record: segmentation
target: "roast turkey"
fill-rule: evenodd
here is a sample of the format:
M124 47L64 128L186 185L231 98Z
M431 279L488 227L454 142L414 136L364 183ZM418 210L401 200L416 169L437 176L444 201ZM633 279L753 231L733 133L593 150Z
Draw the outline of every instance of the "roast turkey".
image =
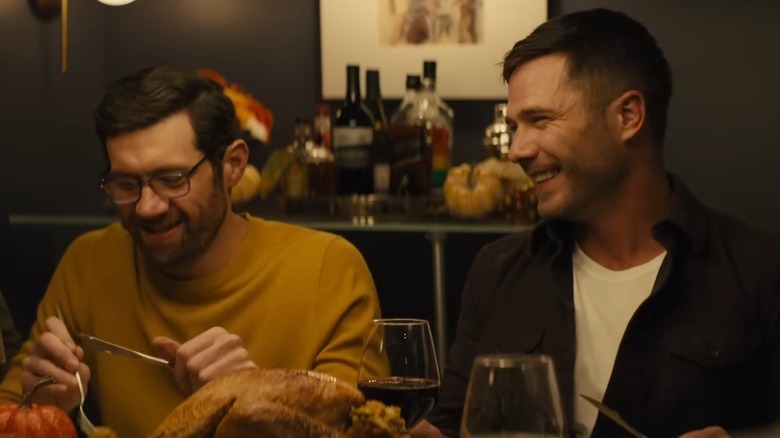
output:
M348 431L351 424L351 413L365 404L365 399L359 390L330 376L312 371L277 369L246 369L227 374L206 384L173 410L149 437L156 438L199 438L282 437L297 438L332 437L369 438L388 434L367 435L364 431L377 428L360 427L357 435ZM404 436L393 432L390 436Z

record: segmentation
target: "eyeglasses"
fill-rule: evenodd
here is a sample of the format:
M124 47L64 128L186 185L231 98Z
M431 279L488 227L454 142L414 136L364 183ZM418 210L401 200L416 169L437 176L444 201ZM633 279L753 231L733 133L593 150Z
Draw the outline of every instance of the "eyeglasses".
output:
M161 174L145 179L123 176L116 176L108 175L103 177L101 181L101 187L114 204L127 204L137 202L140 198L143 187L147 185L162 199L166 201L172 199L182 197L188 194L190 190L190 178L204 161L210 156L207 154L188 170Z

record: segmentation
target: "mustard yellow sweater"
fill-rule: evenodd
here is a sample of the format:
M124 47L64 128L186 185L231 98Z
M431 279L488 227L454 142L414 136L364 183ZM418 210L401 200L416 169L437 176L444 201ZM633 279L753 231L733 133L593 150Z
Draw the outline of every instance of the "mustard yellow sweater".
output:
M80 236L69 247L56 270L38 310L37 320L20 353L14 358L7 376L0 386L0 401L18 401L21 395L21 363L44 328L45 318L55 315L58 302L69 330L89 334L147 353L152 353L151 339L161 334L183 343L215 325L241 337L254 362L260 367L313 369L355 384L363 339L373 318L379 317L379 306L373 281L363 258L355 248L341 237L286 224L247 217L250 226L238 256L217 273L197 280L174 281L147 270L140 252L134 252L132 238L117 224ZM125 357L94 353L85 347L87 363L93 373L89 386L101 410L104 424L114 429L124 438L145 436L188 395L179 391L169 370Z

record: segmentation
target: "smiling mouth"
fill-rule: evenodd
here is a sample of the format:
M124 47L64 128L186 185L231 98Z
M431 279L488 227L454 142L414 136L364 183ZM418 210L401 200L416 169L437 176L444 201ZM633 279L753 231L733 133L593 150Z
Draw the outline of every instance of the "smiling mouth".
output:
M555 177L560 173L560 168L555 170L549 170L538 172L532 173L529 177L533 180L534 184L540 184L545 182Z
M146 233L154 235L155 234L162 234L167 232L171 230L180 224L180 221L172 224L146 225L141 225L140 228Z

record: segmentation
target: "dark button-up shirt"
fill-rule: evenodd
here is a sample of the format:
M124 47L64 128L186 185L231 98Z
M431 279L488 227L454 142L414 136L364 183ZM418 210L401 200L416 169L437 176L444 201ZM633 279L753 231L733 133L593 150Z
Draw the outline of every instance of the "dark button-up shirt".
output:
M696 200L678 179L671 177L676 199L670 215L652 228L653 237L668 250L650 296L637 308L623 335L603 402L618 411L625 420L650 437L677 436L685 432L717 424L731 431L756 428L780 419L780 237L711 210ZM476 355L492 353L543 353L553 356L567 420L571 426L574 396L574 364L576 349L571 256L574 243L570 223L545 221L531 231L506 237L484 247L472 265L464 290L456 338L449 356L439 402L428 419L448 436L457 436L471 366ZM599 414L592 434L596 437L628 436L607 418Z

